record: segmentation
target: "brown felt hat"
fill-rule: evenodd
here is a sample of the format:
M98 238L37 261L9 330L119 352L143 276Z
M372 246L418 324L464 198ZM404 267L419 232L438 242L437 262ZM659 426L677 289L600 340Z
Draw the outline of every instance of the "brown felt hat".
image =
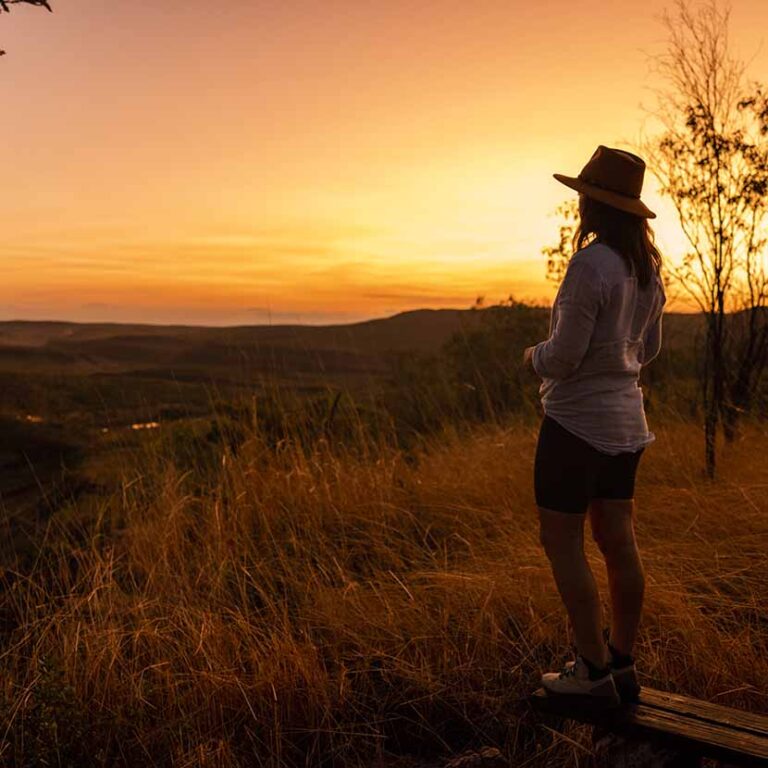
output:
M640 199L646 163L638 156L626 151L600 145L577 177L571 177L555 173L554 178L567 186L603 203L643 218L655 218L656 214L649 209Z

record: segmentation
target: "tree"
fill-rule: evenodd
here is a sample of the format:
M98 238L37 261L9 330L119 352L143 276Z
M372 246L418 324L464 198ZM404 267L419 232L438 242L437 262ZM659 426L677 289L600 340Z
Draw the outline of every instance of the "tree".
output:
M733 438L738 414L748 410L765 372L768 355L768 274L766 266L765 206L768 201L768 105L761 85L752 83L749 94L745 85L744 65L730 55L727 42L730 7L720 8L716 0L707 0L694 8L688 0L677 0L673 13L663 16L668 35L667 50L655 60L665 87L657 90L658 108L654 114L662 124L661 133L642 143L641 149L664 194L672 200L689 247L680 264L669 266L670 275L706 315L706 333L702 377L706 466L709 477L715 476L717 426L722 423L727 438Z
M10 6L15 4L22 3L29 5L44 7L50 12L53 12L48 0L0 0L0 13L5 12L10 12ZM5 51L0 49L0 56L5 55Z

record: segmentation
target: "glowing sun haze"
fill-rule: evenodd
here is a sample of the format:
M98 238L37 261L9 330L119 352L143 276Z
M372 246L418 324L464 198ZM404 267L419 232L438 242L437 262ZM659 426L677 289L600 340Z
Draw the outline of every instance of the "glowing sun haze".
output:
M203 323L346 322L421 307L467 307L481 294L491 303L508 297L551 300L554 290L545 280L541 248L558 237L553 207L573 194L551 178L554 170L576 175L598 143L624 147L640 138L655 83L646 55L659 51L664 35L659 16L668 1L549 0L540 4L493 0L267 2L180 0L58 0L53 12L18 6L0 18L0 42L9 54L0 60L4 144L0 306L2 318ZM768 52L758 48L768 23L768 2L735 0L730 41L755 79L768 80ZM659 198L648 173L644 198L659 215L653 224L669 258L681 252L682 238L669 204Z

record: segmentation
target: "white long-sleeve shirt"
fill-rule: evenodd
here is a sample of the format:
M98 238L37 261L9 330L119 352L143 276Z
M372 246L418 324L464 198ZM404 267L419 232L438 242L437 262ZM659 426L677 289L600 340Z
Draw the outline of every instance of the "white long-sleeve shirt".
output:
M532 364L542 381L539 391L544 412L597 449L611 455L638 450L654 441L656 436L648 429L639 379L640 369L658 355L661 346L662 316L666 298L660 277L656 274L645 288L640 287L627 262L616 251L604 244L594 242L573 255L552 307L548 339L536 345L533 351Z

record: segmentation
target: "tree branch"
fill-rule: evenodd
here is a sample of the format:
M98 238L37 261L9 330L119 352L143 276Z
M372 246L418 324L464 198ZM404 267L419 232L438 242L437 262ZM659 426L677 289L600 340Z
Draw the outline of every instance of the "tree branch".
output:
M0 13L4 12L9 13L11 9L9 6L21 3L34 6L42 7L46 9L50 12L53 12L48 0L0 0ZM0 49L0 57L6 54L5 50Z

